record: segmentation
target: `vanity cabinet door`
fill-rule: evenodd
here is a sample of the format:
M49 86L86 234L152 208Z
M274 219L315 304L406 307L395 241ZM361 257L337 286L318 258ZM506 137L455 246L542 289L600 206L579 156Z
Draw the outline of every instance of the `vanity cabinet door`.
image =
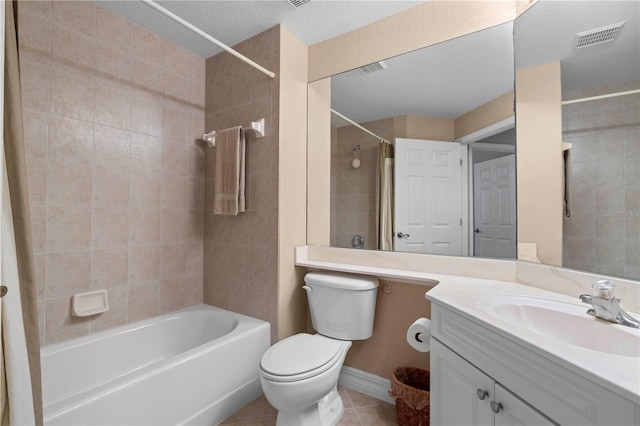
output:
M490 425L501 426L550 426L557 425L488 376L434 338L431 338L431 390L430 394L431 416L431 424L444 426L448 425L455 426L465 425L472 426Z
M494 381L469 363L436 340L431 338L431 364L430 421L432 425L449 426L458 426L462 425L475 426L493 425L494 417L489 404L493 397Z
M499 384L495 383L495 390L494 407L499 408L496 404L501 404L501 409L495 415L495 426L512 426L516 425L535 426L552 426L557 424L548 419L536 410L521 400Z

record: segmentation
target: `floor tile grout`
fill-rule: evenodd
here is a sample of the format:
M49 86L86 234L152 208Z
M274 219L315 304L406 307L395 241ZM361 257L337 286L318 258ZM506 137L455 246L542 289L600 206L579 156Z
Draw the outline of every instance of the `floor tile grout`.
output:
M343 418L337 425L354 426L352 425L365 426L369 426L373 425L386 426L396 425L394 405L371 397L350 389L339 387L339 391L342 398L345 409ZM252 426L257 424L264 425L274 425L277 414L276 410L270 406L266 399L262 396L231 416L221 424L228 426Z

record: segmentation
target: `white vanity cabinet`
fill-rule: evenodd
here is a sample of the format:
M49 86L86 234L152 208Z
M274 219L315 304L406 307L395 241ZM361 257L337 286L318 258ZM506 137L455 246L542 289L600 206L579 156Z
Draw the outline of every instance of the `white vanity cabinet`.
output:
M640 426L640 405L595 382L589 376L560 359L546 355L543 349L531 346L493 325L486 323L474 316L443 303L432 295L431 380L431 425L520 425L631 426ZM492 412L491 401L503 404L498 413ZM485 399L479 398L485 390Z
M528 426L557 425L522 401L501 385L435 339L431 343L431 384L433 391L431 395L431 423L435 425L448 426L470 425L477 426L492 426L523 425Z

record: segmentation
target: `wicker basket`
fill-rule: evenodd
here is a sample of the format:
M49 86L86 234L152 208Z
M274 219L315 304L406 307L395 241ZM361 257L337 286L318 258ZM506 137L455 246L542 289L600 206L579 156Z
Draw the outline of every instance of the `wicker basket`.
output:
M412 367L399 367L394 370L391 379L391 389L388 394L395 399L396 407L397 424L401 426L429 426L430 420L430 407L429 402L430 390L430 380L429 371Z

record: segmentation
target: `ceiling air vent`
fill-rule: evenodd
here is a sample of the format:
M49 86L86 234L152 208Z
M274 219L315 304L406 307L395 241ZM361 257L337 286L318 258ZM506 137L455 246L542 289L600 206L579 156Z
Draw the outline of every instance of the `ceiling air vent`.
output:
M387 65L382 61L378 61L380 62L376 62L366 65L365 65L357 69L363 74L369 74L386 69L387 69Z
M286 0L295 8L299 7L309 2L311 0Z
M621 30L621 29L625 22L622 22L610 25L579 33L576 34L576 48L581 48L613 40L617 37Z

